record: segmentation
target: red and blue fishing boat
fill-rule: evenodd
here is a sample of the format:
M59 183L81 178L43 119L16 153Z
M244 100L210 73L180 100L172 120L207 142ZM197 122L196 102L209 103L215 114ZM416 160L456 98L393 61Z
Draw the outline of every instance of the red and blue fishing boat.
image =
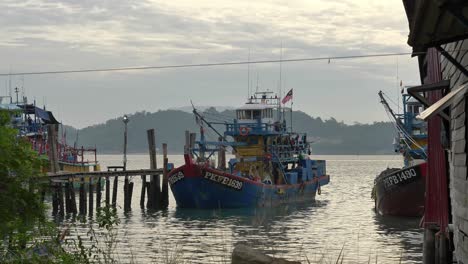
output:
M425 181L427 173L427 126L426 122L416 119L416 116L422 111L424 106L409 94L402 94L403 106L402 104L403 112L400 114L395 113L388 103L384 94L380 91L379 96L384 107L394 124L397 135L394 141L394 151L403 155L404 165L402 168L388 168L380 173L375 179L372 195L375 201L375 206L376 212L382 215L405 216L421 216L424 212Z
M216 122L211 122L206 114L198 112L194 107L193 111L197 123L200 127L200 141L190 140L193 136L187 136L183 165L172 170L168 175L168 181L179 208L197 208L204 209L270 207L279 204L314 201L316 194L320 194L322 186L328 184L330 179L326 172L326 162L322 160L316 160L310 159L310 144L306 134L293 132L292 125L287 127L285 118L288 110L292 113L292 109L282 106L292 98L292 89L282 100L271 92L257 92L250 97L245 105L235 110L236 116L232 121ZM207 141L205 131L208 127L217 134L218 141ZM232 150L233 157L226 163L225 150ZM217 132L220 127L225 127L224 133ZM214 155L218 156L218 163L214 162Z

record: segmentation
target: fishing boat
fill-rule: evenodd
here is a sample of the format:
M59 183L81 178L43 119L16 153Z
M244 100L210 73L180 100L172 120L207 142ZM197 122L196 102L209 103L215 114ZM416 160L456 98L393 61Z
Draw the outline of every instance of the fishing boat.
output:
M310 159L310 144L306 134L293 132L292 125L287 127L285 117L288 109L292 114L291 108L287 108L281 105L292 99L292 89L283 100L269 91L253 93L244 105L235 110L236 117L231 121L217 122L211 121L194 107L193 111L197 123L200 127L200 141L194 141L194 133L187 137L183 165L170 171L168 175L168 181L178 207L183 208L215 209L222 208L244 208L267 207L288 203L314 201L316 194L321 194L321 187L329 183L330 177L326 173L326 161ZM208 141L205 132L208 127L219 137L217 141ZM225 159L225 149L232 149L233 156L227 163ZM213 155L218 154L218 164L214 163ZM225 129L223 133L217 132L220 127Z
M423 109L423 105L409 94L403 94L402 114L396 114L389 105L384 93L380 90L379 95L381 102L392 121L398 134L394 140L394 151L403 155L404 165L402 168L388 168L380 173L374 181L374 187L372 192L372 196L375 201L375 211L382 215L405 216L421 216L424 211L425 178L427 174L427 124L423 121L415 119L416 117Z
M37 107L35 103L29 104L25 96L21 102L17 98L14 104L12 96L0 96L0 110L8 111L11 121L11 126L18 130L18 137L22 138L30 143L33 150L37 152L39 156L48 159L50 150L48 140L49 135L48 130L48 126L53 125L62 125L56 119L51 111L47 111L44 106L43 108ZM67 145L65 133L57 144L59 170L69 172L87 172L100 170L100 165L97 159L97 152L96 148L87 148L74 146ZM47 173L50 169L46 166L43 171ZM89 161L90 156L93 160ZM17 88L15 93L18 93Z

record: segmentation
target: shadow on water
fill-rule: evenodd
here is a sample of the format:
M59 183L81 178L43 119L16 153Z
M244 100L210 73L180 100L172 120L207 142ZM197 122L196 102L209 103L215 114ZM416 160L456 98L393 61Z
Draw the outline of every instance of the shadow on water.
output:
M384 239L389 238L397 238L400 240L400 244L406 252L403 260L408 261L412 261L417 262L422 261L421 253L422 251L423 234L423 230L420 226L421 217L403 217L387 216L383 216L376 214L374 217L374 221L379 233Z
M241 225L259 227L257 226L269 225L273 224L277 221L285 222L289 218L294 218L294 215L299 214L313 214L318 208L326 206L328 202L326 201L314 201L312 202L296 204L281 205L273 207L253 208L221 209L205 210L177 208L172 212L172 216L179 221L188 223L192 221L209 222L220 220L236 220L237 224Z

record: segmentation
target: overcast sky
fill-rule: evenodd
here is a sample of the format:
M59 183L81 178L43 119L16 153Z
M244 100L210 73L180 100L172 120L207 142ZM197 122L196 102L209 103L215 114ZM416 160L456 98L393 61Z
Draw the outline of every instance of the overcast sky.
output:
M0 73L16 72L181 64L244 61L248 59L250 49L250 60L280 59L281 45L284 59L404 52L411 51L406 42L409 31L402 1L360 0L219 1L191 0L155 1L151 0L126 1L108 0L40 0L20 1L1 0L0 5ZM126 114L144 110L153 112L158 110L189 105L191 99L196 105L241 106L247 95L247 65L234 66L97 73L84 73L11 77L12 87L23 87L27 97L47 106L64 123L79 127L84 127ZM347 123L359 122L388 121L376 93L382 89L397 100L400 78L404 85L420 84L416 59L408 56L307 62L282 63L283 92L294 88L294 108L322 118L334 117ZM258 80L259 89L277 91L279 86L279 64L250 65L251 85L256 86ZM9 78L0 78L0 95L8 92Z

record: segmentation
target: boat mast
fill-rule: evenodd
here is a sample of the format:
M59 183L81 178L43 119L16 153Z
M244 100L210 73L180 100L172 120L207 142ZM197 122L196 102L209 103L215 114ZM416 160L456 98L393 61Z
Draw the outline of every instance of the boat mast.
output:
M393 111L388 104L388 103L384 97L382 91L378 91L380 92L378 94L381 100L381 102L384 106L384 107L391 115L397 124L401 129L405 130L405 126L404 125L401 121L396 115Z

